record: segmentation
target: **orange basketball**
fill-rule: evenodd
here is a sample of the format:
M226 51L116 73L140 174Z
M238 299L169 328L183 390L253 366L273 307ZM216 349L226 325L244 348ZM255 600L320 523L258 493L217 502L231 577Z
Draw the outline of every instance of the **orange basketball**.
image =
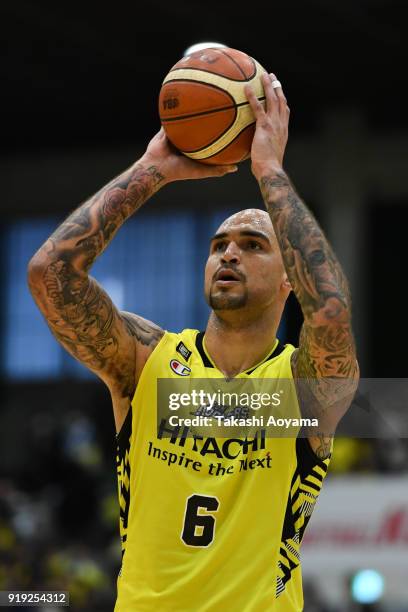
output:
M186 156L206 164L235 164L249 157L255 126L255 119L244 90L246 84L251 84L259 100L264 102L265 98L261 75L265 70L258 62L244 52L230 48L206 48L183 58L173 66L163 81L159 97L159 112L161 123L171 143Z

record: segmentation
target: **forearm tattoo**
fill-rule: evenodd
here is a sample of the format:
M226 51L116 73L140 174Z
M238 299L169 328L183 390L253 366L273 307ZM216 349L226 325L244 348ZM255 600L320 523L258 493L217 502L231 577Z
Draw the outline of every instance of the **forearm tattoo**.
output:
M315 218L298 196L286 175L282 173L271 177L266 176L261 179L261 187L263 196L275 230L288 276L295 294L301 304L303 313L306 319L320 315L320 318L330 320L348 312L350 308L350 299L347 281L341 267Z
M301 306L304 318L299 344L299 349L294 356L292 364L297 377L306 379L321 409L334 404L352 393L358 368L356 360L354 340L351 325L351 301L348 283L339 263L317 221L299 197L286 174L281 172L262 177L260 183L262 194L274 227L286 271L294 292Z
M87 271L97 257L105 248L119 228L128 217L139 209L142 205L158 188L164 179L155 166L145 168L141 166L135 166L112 181L87 202L72 213L51 236L45 245L49 254L56 252L64 253L68 248L71 254L71 261L79 270Z

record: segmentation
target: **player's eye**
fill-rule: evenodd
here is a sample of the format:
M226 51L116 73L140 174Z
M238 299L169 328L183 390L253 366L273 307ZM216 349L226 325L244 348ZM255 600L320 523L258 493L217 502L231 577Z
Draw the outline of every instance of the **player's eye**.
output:
M225 243L224 241L220 241L216 243L215 244L213 248L213 249L215 252L219 252L225 250Z
M261 250L262 248L259 242L252 240L248 242L248 248L251 250Z

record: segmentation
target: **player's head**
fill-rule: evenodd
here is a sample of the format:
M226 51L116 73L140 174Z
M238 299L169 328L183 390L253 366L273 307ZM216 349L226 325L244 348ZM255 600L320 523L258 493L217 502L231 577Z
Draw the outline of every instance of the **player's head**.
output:
M291 289L284 267L276 236L268 213L259 209L246 209L231 216L223 222L211 240L210 251L205 270L205 297L210 307L217 312L245 309L255 315L261 316L266 309L283 308Z

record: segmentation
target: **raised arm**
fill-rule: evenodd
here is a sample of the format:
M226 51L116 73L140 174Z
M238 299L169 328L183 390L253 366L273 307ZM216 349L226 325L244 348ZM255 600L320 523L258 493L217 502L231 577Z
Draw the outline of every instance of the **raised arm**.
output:
M264 82L267 105L266 112L249 89L248 96L257 119L257 126L252 149L252 170L258 182L277 237L287 275L302 309L304 321L301 331L298 350L293 353L292 368L295 379L299 381L298 390L303 411L320 419L320 435L309 434L309 440L317 455L324 459L330 452L331 436L338 422L349 406L357 386L359 371L351 323L351 302L347 280L322 230L311 212L302 201L282 167L283 157L288 135L289 110L281 87L272 87L272 81L276 80L275 75L265 75Z
M62 223L33 256L28 267L28 284L34 299L45 318L51 331L64 348L105 382L111 391L117 431L124 420L141 371L148 357L164 333L160 327L132 313L119 312L105 291L88 273L95 260L104 250L123 223L134 213L159 189L168 182L185 179L221 176L236 168L228 166L205 166L181 156L174 151L161 130L151 141L143 157L102 189L76 210Z

